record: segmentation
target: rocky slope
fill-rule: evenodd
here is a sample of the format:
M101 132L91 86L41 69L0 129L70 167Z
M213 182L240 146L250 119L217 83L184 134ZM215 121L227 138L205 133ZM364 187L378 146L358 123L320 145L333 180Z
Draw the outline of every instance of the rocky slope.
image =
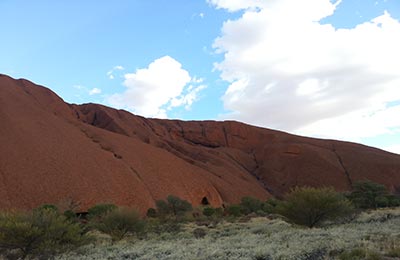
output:
M400 191L400 156L377 149L353 143L307 138L235 122L159 120L143 118L122 110L117 110L97 104L72 105L66 103L50 90L23 79L17 80L1 74L0 82L0 208L31 208L44 203L65 203L69 201L79 202L81 211L96 203L109 202L121 205L137 206L142 212L154 205L154 201L173 194L188 200L195 205L203 203L218 206L239 201L244 195L265 199L273 195L279 197L295 185L332 186L339 190L348 190L355 180L367 179L385 184L392 190Z

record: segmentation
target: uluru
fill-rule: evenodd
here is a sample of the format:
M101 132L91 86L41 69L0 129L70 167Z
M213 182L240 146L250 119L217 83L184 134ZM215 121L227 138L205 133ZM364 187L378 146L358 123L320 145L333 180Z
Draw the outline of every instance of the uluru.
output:
M119 205L134 206L144 212L154 205L156 200L162 199L172 194L187 200L194 205L205 204L220 206L237 202L244 196L266 199L272 196L280 197L295 186L331 186L340 191L347 191L355 181L366 179L386 185L392 192L400 192L400 155L355 143L304 137L264 128L257 127L234 121L187 121L143 118L126 111L91 103L82 105L68 104L48 88L37 85L25 79L14 79L5 75L0 75L0 208L30 209L45 203L56 203L68 199L78 201L82 211L97 203L111 202Z

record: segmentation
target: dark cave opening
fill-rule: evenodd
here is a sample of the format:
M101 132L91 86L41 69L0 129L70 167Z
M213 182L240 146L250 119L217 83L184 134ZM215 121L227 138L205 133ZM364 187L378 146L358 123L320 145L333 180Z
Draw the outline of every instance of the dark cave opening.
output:
M201 204L204 205L209 205L209 201L208 201L207 197L203 197L201 201Z

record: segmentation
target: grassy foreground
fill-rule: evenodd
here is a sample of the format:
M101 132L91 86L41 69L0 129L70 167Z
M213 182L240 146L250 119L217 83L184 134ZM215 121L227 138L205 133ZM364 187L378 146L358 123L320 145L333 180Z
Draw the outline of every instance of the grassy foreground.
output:
M327 225L323 228L306 228L290 224L280 219L272 219L265 217L254 218L247 222L223 222L210 227L199 226L194 223L185 224L180 232L176 233L146 234L140 239L133 237L125 239L116 243L112 243L111 238L103 234L95 234L97 242L83 247L75 251L60 255L55 259L180 259L184 260L201 259L254 259L258 260L281 259L311 259L400 259L400 208L393 208L364 212L348 223ZM198 232L199 228L205 230L205 235Z

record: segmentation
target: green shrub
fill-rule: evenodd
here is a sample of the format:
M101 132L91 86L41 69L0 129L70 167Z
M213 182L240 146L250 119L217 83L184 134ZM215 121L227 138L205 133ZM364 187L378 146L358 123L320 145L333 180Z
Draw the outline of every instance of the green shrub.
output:
M386 254L387 256L392 257L396 257L400 258L400 247L395 247L390 249L389 249L387 253Z
M318 225L327 220L333 220L342 217L347 216L352 213L352 205L348 200L331 188L317 188L303 187L301 188L297 187L287 194L284 201L277 207L277 212L297 224L312 227Z
M182 215L187 212L192 210L192 205L187 201L171 195L170 195L167 197L167 201L174 216L177 216Z
M263 205L262 201L252 197L243 197L240 204L241 210L243 214L247 214L254 213L263 209Z
M180 199L181 198L171 195L169 195L166 200L167 201L161 200L156 201L157 212L160 217L173 216L177 219L182 216L187 212L191 211L192 210L192 206L188 201Z
M71 210L67 210L63 212L63 214L68 220L73 221L78 221L78 217L77 217L76 213Z
M206 235L207 234L205 229L201 228L197 228L193 230L193 233L194 237L198 239L201 238L205 237Z
M339 257L340 260L379 260L383 259L381 255L379 253L372 251L367 250L365 249L358 248L347 251L346 251L340 254Z
M149 208L147 211L146 216L150 218L155 218L157 217L157 213L156 209L152 208Z
M388 206L390 205L388 196L380 196L376 198L376 206L380 208L386 207L390 207Z
M387 198L389 202L389 207L396 207L400 206L400 196L396 195L398 196L391 194L387 196Z
M157 215L161 217L165 217L170 214L171 211L167 201L163 200L157 200L156 203L156 209Z
M58 207L52 204L44 204L40 206L33 210L41 211L44 210L51 210L57 212L58 212Z
M219 218L222 218L224 215L224 208L220 207L219 208L215 208L215 213L214 215Z
M390 195L387 189L384 185L367 180L365 181L358 181L353 184L353 189L349 197L353 204L360 208L367 209L371 208L375 209L379 207L384 207L388 206L389 200Z
M235 217L240 217L242 214L242 209L240 205L232 204L233 205L229 205L226 209L226 213L227 211L228 215Z
M98 204L88 209L88 219L91 220L95 219L96 218L101 218L105 215L117 209L117 206L113 204Z
M145 226L145 222L141 219L139 214L137 210L133 209L123 208L119 208L109 212L102 217L101 221L95 223L95 227L100 231L104 233L109 234L114 241L121 240L129 234L140 234L144 230Z
M252 258L255 260L272 260L272 257L270 255L262 253L258 253Z
M69 221L62 215L50 208L44 208L30 212L6 212L0 213L0 248L10 250L18 250L21 254L23 259L29 256L44 258L76 248L89 242L89 238L82 229L80 225Z
M217 211L213 208L211 207L207 207L203 209L203 215L207 217L209 217L213 216L216 212Z
M364 259L366 255L366 251L362 249L358 248L354 249L353 250L344 252L339 255L339 259L342 260L349 260Z
M274 198L270 198L262 204L262 210L263 212L271 214L276 212L276 209L280 202L281 201Z

